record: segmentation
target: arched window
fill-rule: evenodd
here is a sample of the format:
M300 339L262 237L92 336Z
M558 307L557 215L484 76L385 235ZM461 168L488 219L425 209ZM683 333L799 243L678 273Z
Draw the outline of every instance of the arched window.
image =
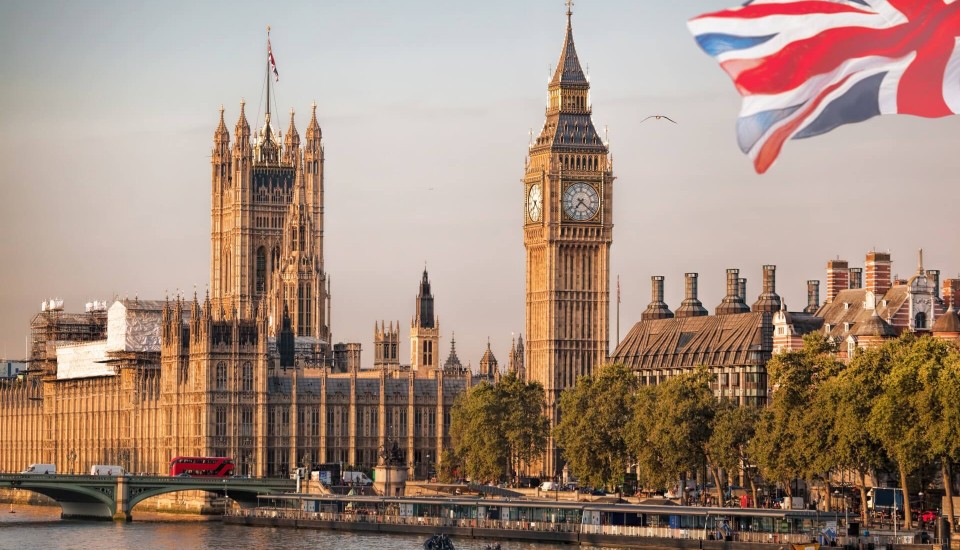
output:
M926 328L926 314L923 312L918 312L915 316L915 320L914 324L916 330L921 330Z
M255 276L256 288L256 292L261 293L266 292L266 272L267 268L266 263L266 253L265 248L261 246L256 250L256 272Z
M297 245L299 240L298 237L298 228L294 227L292 231L291 247L295 252L297 249Z
M216 376L215 385L216 389L222 391L227 389L227 365L223 362L219 362L216 367Z
M253 369L252 364L248 361L243 364L242 369L242 391L248 392L253 391L254 382Z

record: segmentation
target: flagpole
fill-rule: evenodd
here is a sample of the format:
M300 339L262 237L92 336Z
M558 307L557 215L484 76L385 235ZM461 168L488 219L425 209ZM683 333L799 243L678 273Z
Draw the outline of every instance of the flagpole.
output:
M270 102L270 32L271 28L269 24L266 26L267 34L267 50L268 54L266 57L266 77L267 82L266 105L266 117L269 122L271 109Z
M620 304L621 300L620 281L619 273L617 276L617 297L616 304L617 302L616 311L616 339L615 348L619 345L620 339Z

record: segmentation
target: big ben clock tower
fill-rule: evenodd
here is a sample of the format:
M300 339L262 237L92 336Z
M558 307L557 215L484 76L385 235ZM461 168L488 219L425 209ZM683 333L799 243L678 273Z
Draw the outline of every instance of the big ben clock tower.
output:
M557 68L549 84L549 98L543 130L530 146L523 183L524 208L524 243L526 251L526 289L527 375L529 380L541 382L546 391L547 410L552 428L559 419L557 409L560 393L575 384L578 377L590 374L608 358L609 336L609 251L612 240L612 210L613 184L612 163L607 144L598 137L592 121L588 81L577 57L572 32L570 4L568 0L566 35ZM545 475L557 475L561 466L559 454L551 435L543 467Z

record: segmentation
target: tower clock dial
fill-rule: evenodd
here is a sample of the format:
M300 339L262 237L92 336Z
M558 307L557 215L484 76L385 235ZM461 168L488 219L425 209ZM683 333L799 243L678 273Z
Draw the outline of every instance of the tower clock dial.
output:
M530 222L539 222L541 219L543 207L542 196L542 190L540 184L534 184L529 187L527 202L527 211Z
M564 210L568 217L575 221L585 221L594 218L600 208L598 191L591 185L585 182L576 182L567 187L563 194L563 204Z

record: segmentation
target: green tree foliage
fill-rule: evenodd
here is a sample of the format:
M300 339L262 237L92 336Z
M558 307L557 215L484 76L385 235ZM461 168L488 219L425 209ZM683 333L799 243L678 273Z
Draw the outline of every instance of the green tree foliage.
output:
M939 386L944 377L948 381L953 377L949 374L957 348L938 339L926 337L917 338L909 334L883 345L882 356L889 362L889 370L882 383L882 389L872 409L869 421L870 431L882 444L888 454L897 463L903 492L909 495L909 476L925 464L938 459L949 463L950 455L956 436L944 422L945 412L949 415L949 404L943 403L943 395L949 395L950 390ZM911 522L911 510L909 499L904 499L905 526L909 529ZM956 433L956 423L951 428Z
M540 383L523 383L512 372L494 384L483 382L458 397L451 411L451 425L450 430L453 447L449 462L441 462L441 471L446 468L452 471L459 468L463 474L476 481L497 481L508 477L513 472L518 471L521 462L530 460L544 451L549 427L544 415L545 395Z
M703 367L671 378L658 387L657 401L652 420L650 443L658 449L664 471L676 480L687 471L699 472L706 468L708 457L707 448L718 403L710 387L713 376ZM716 490L721 491L719 482Z
M792 496L791 481L795 479L811 479L813 475L824 471L823 467L829 460L831 418L829 411L815 405L815 397L821 384L840 371L843 366L835 357L835 347L823 333L812 333L804 336L804 346L799 350L778 354L767 364L768 376L774 389L768 408L761 412L757 428L757 435L749 447L765 479L779 481L786 487L788 495Z
M748 480L754 501L757 502L757 491L751 458L748 451L750 443L755 436L757 424L760 416L760 409L752 406L740 406L728 400L721 400L718 406L710 437L707 443L707 452L711 462L715 479L719 477L718 469L731 473L745 467L745 476ZM718 480L717 487L721 485Z
M563 392L560 401L560 420L555 429L555 437L573 473L582 485L604 486L620 481L630 462L624 428L633 416L633 404L638 384L637 378L631 370L620 364L599 367L594 376L581 377L575 386Z
M846 368L837 375L825 381L821 387L815 402L817 407L834 417L830 427L830 448L829 457L837 468L856 472L859 483L862 521L866 521L867 507L867 494L866 477L887 463L887 457L881 443L868 429L868 420L874 403L881 392L883 380L889 369L887 354L881 349L871 349L857 354Z

